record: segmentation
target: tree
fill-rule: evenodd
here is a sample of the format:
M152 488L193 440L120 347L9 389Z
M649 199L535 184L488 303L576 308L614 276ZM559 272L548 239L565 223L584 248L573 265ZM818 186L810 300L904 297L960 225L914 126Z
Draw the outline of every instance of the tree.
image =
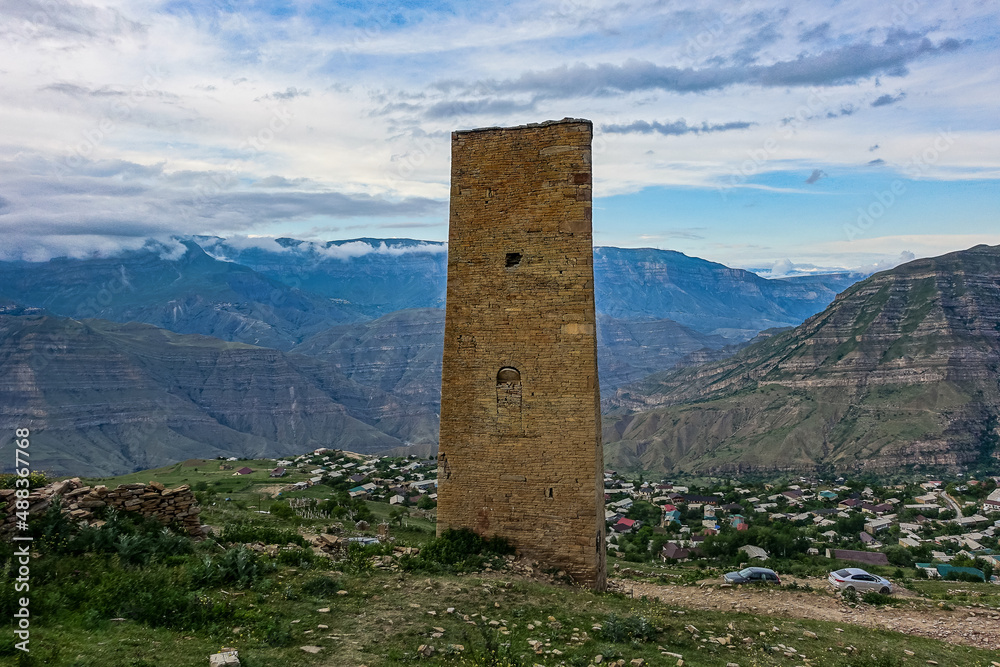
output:
M646 501L638 500L633 503L626 516L631 519L638 520L645 524L658 524L661 518L662 509Z
M417 507L422 510L429 510L435 508L435 503L428 495L424 495L420 497L417 503Z
M890 564L901 567L912 567L914 563L913 557L909 550L901 546L890 546L885 548L884 552Z
M398 507L389 511L389 520L390 524L394 523L398 526L402 526L403 519L410 513L407 508Z

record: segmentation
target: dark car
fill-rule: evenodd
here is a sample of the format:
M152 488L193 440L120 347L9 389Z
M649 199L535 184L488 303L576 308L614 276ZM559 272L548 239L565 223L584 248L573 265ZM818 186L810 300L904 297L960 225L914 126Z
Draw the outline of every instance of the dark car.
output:
M736 572L731 572L722 576L725 582L734 584L755 583L780 584L780 580L777 574L771 569L759 567L748 567Z

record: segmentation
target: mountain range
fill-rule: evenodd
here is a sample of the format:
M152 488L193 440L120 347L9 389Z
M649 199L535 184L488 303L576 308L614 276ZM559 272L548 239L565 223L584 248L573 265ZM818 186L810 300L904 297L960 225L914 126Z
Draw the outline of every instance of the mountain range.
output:
M979 463L996 467L1000 389L1000 247L977 246L968 250L911 262L874 275L848 288L827 308L791 330L769 334L724 360L662 372L617 390L604 421L607 458L612 466L655 471L721 473L834 468L883 471L914 465L966 467Z
M248 458L298 453L323 446L368 453L415 443L436 443L437 418L434 412L348 378L331 364L310 357L203 336L178 334L149 325L56 317L30 312L0 316L0 420L7 428L32 428L31 460L34 468L85 475L154 467L189 458L210 458L221 455Z
M358 239L319 244L291 239L234 241L210 237L179 238L176 246L151 246L112 257L0 263L0 311L3 315L1 384L6 406L0 420L11 429L27 414L45 422L50 435L37 441L52 469L61 472L116 473L200 454L284 453L310 446L336 446L366 451L435 443L447 254L444 244L406 239ZM601 385L606 398L622 385L661 370L731 354L762 329L793 326L824 307L859 275L839 274L767 280L752 273L670 251L647 249L595 248L595 268ZM63 354L46 357L44 350L63 349Z

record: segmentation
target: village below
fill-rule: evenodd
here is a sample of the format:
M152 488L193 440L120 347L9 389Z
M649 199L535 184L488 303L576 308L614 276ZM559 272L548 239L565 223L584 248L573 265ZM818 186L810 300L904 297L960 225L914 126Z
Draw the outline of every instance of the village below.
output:
M522 557L505 540L452 530L436 538L437 460L424 457L377 457L327 449L281 459L197 459L114 478L50 480L35 474L31 498L33 637L48 648L32 651L30 665L407 665L805 665L995 664L1000 642L1000 494L995 477L914 480L884 487L864 478L797 478L756 482L709 478L661 480L632 479L605 470L608 592L576 585L565 572ZM829 573L853 566L891 581L892 593L835 590L828 581ZM766 568L781 578L774 584L732 584L723 575L750 566ZM4 478L5 531L14 524L13 479ZM16 600L8 586L0 605L13 610ZM13 642L5 637L0 653L14 657Z

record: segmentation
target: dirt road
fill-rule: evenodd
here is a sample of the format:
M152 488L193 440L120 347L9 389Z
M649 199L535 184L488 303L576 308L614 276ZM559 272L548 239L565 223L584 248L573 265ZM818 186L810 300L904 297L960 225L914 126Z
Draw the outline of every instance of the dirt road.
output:
M611 579L614 588L638 597L647 596L673 606L707 610L729 610L778 617L811 619L866 626L933 638L953 643L1000 650L1000 610L977 607L955 607L951 610L942 609L925 600L919 600L904 590L897 595L903 600L912 599L901 605L881 607L861 605L853 609L831 593L804 592L785 589L740 587L720 588L717 583L706 584L700 587L656 584L628 579ZM824 582L817 580L809 582L813 587L822 590Z

